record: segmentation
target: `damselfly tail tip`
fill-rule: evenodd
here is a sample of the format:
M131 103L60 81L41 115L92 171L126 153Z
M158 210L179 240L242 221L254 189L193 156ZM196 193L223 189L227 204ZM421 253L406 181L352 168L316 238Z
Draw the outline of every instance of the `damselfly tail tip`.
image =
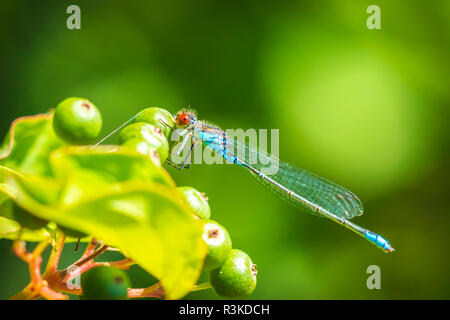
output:
M388 247L390 248L386 249L386 253L395 251L396 250L392 247Z

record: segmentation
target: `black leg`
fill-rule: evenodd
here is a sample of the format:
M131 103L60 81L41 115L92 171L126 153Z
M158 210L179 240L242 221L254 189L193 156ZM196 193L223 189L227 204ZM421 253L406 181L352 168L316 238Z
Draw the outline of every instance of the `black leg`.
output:
M169 128L173 130L175 128L172 127L164 121L162 119L158 119L158 123L159 122Z
M193 141L191 144L191 147L185 159L182 164L182 168L187 168L187 170L190 166L190 164L185 165L187 164L186 163L190 156L194 147L195 143Z
M189 169L190 168L190 164L188 164L184 166L182 165L184 164L177 164L172 161L168 159L166 159L165 163L166 163L171 166L179 170L185 169Z
M190 168L190 164L187 164L187 160L188 160L193 149L195 144L196 143L192 142L191 147L187 155L181 164L176 164L172 161L168 159L166 159L166 163L175 168L179 170L185 169L189 169Z
M182 166L176 164L172 161L168 159L166 159L165 163L166 163L171 166L179 170L180 170L184 169L180 167Z

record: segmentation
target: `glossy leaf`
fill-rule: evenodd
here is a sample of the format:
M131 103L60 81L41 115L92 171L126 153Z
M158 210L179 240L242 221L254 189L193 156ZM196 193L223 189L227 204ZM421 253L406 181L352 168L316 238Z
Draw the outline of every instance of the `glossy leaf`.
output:
M7 235L13 233L17 232L20 228L20 225L18 224L14 221L4 217L0 217L0 238L2 238Z
M175 184L164 169L154 164L148 157L128 148L117 146L99 146L92 149L90 146L66 146L54 136L51 126L51 115L41 115L33 117L21 118L15 121L5 142L0 149L0 207L9 197L27 211L40 218L51 222L46 228L32 232L25 229L21 233L22 239L37 241L52 235L56 224L92 235L110 245L116 247L150 273L160 280L167 298L178 299L188 293L199 277L207 249L201 236L202 232L201 224L194 216L192 212L181 200L175 189ZM18 236L17 226L10 219L2 218L0 226L4 232L0 237L14 238Z
M198 279L206 252L205 245L201 238L201 226L199 221L195 219L190 211L182 205L181 201L173 198L173 189L157 184L141 183L137 182L117 184L115 188L104 189L86 201L80 200L69 205L61 205L57 207L43 205L33 199L22 186L23 182L17 177L9 182L14 189L19 204L42 218L52 220L59 224L70 225L76 225L77 229L94 236L115 247L120 248L123 253L134 260L142 267L161 281L166 294L166 298L173 299L181 298L188 292Z
M42 175L51 175L51 170L49 164L48 157L50 152L60 147L65 144L53 133L52 120L52 112L48 113L18 118L12 122L10 129L3 143L0 148L0 164L7 167L18 170L23 173L37 174Z

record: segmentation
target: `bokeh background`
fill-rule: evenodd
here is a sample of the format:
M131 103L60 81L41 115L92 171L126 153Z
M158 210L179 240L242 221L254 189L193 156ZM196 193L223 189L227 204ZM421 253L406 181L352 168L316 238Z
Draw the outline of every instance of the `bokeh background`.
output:
M226 226L232 237L234 246L247 252L259 268L258 286L251 299L450 299L449 246L449 148L450 2L397 1L282 1L270 3L259 1L237 1L215 2L203 0L183 1L8 1L0 4L0 134L5 135L11 121L19 116L44 112L68 96L86 96L101 109L104 119L104 135L145 107L161 106L173 112L188 106L197 109L199 116L225 128L280 128L280 158L335 181L359 195L365 206L365 214L354 221L388 238L397 251L387 255L357 236L332 222L302 213L267 192L245 170L232 166L196 165L182 172L167 168L179 185L191 185L208 194L213 218ZM10 253L10 240L0 240L0 298L5 299L22 289L29 282L26 266ZM381 7L381 30L368 30L366 7L375 3ZM72 3L81 7L81 30L68 30L66 9ZM367 290L368 265L378 265L381 269L381 290ZM148 285L154 280L135 266L130 273L135 287ZM187 298L217 299L213 290L191 293ZM71 250L65 250L63 263L67 264L78 255Z

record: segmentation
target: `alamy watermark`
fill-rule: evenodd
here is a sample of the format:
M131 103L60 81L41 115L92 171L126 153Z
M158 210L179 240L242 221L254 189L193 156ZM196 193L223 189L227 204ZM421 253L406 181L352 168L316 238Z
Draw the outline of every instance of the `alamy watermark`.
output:
M187 161L191 164L248 164L265 175L272 175L277 173L279 168L279 129L246 129L227 129L223 131L216 131L209 133L204 131L187 136L183 136L183 129L176 129L171 137L171 142L179 142L172 148L171 159L174 163L182 163ZM268 149L270 145L270 153Z
M377 289L381 289L381 270L379 266L377 265L371 265L367 267L366 273L371 275L367 278L366 284L368 289L370 290Z
M69 30L80 29L81 29L81 10L79 6L75 5L71 5L67 7L66 12L67 14L71 14L67 17L66 21L66 25Z
M80 289L81 287L80 273L81 269L78 266L74 265L67 268L67 274L73 274L77 276L75 276L66 281L66 285L68 289Z
M370 14L366 21L366 24L367 28L371 30L376 29L381 29L381 10L379 6L377 5L369 5L366 10L366 14Z

